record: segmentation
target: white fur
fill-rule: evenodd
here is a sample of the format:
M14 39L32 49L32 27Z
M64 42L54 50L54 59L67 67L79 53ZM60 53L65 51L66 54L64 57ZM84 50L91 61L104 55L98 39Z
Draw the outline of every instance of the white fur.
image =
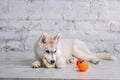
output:
M98 54L100 55L94 54L92 54L92 53L87 47L84 42L81 41L77 39L60 39L58 42L58 44L56 48L57 48L56 57L56 67L59 68L63 68L65 66L65 62L66 62L73 56L79 59L87 60L88 61L95 64L98 63L99 63L100 59L108 59L106 60L110 59L109 60L113 58L109 56L104 54ZM31 65L34 67L39 67L40 65L39 63L40 63L40 59L42 58L44 53L42 49L41 50L42 45L39 44L39 41L37 41L35 45L35 49L34 47L36 57L35 60L35 62ZM39 62L37 61L39 60Z

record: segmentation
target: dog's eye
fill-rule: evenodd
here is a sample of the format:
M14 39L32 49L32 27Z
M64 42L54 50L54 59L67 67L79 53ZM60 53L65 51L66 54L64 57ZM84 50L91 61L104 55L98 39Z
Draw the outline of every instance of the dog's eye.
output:
M47 50L46 49L46 53L49 53L51 51Z
M56 53L56 50L53 52Z

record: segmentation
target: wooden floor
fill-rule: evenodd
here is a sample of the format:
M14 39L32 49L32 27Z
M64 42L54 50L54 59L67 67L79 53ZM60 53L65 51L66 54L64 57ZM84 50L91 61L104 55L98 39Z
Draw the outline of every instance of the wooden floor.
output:
M82 79L49 79L43 78L45 79L37 78L0 78L0 80L84 80ZM89 80L97 80L95 79L86 79Z
M0 78L0 80L74 80L72 79L46 79L34 78ZM73 79L76 80L84 80L82 79ZM95 79L86 79L89 80L97 80Z
M114 55L118 57L118 60L114 61L107 61L103 60L98 64L96 65L89 63L89 69L85 72L79 72L75 64L67 64L65 68L61 69L57 69L51 68L53 69L41 68L35 69L31 68L31 63L32 63L34 59L34 55L31 53L0 53L0 80L74 80L72 79L76 80L81 79L81 80L85 79L89 80L90 79L112 79L112 80L116 79L120 79L120 55Z

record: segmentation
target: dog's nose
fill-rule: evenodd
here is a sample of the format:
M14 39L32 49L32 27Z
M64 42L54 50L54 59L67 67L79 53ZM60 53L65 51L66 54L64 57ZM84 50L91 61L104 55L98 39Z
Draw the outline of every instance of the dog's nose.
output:
M55 63L55 61L53 60L51 60L51 63Z

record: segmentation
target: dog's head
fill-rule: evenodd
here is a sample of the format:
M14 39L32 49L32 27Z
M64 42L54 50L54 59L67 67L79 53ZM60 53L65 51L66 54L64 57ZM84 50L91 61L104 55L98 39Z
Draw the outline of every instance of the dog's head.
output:
M57 47L60 37L60 33L59 33L55 36L48 36L44 33L43 32L40 38L39 37L39 41L40 47L41 47L44 54L43 53L43 57L45 57L47 61L51 64L55 63L56 61L56 57Z

